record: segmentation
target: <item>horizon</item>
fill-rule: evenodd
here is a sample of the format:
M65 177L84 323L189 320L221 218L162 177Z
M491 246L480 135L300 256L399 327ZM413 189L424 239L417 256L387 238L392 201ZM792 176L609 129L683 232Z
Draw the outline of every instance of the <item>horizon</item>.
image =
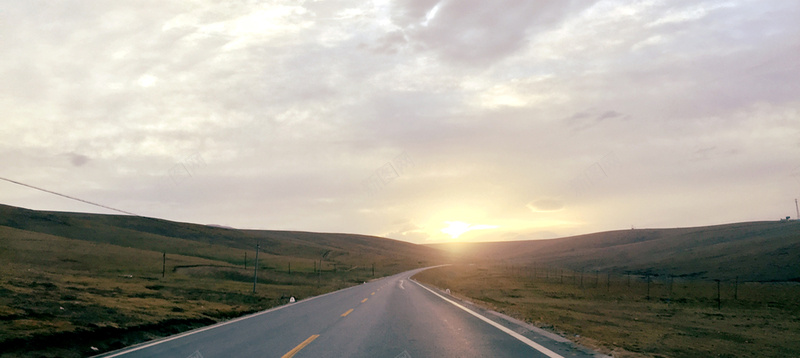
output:
M167 220L247 229L350 233L385 237L419 244L432 243L552 239L636 227L692 227L795 217L800 181L800 3L744 1L565 2L504 0L499 2L429 0L312 2L278 1L266 3L169 0L142 4L97 1L54 3L35 0L0 4L0 44L10 50L0 61L0 111L0 153L6 164L0 174L0 202L35 210L108 213L118 211Z
M542 241L564 239L576 237L618 232L641 230L666 230L689 229L697 229L712 228L731 225L744 224L776 222L776 220L761 220L730 222L698 226L656 227L633 228L627 229L613 229L594 232L580 233L573 235L548 238L507 240L481 241L465 241L449 240L433 242L416 243L403 240L394 239L382 236L366 234L354 232L325 232L301 230L280 230L257 228L241 228L226 226L215 224L175 221L161 218L122 214L117 213L113 214L90 212L41 210L22 207L12 206L20 209L42 212L47 212L71 214L107 215L136 217L174 222L180 224L196 225L233 230L279 231L288 232L304 232L320 234L333 234L356 235L371 236L379 238L396 240L419 245L458 244L465 244L472 243L477 244L486 243L509 242L538 241ZM785 218L781 218L777 222L786 222ZM792 219L788 221L800 221L800 219ZM0 205L9 205L0 203Z

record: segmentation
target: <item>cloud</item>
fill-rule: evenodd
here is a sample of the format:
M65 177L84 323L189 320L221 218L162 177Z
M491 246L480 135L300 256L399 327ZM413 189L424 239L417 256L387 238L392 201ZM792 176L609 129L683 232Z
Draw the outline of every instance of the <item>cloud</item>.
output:
M535 212L547 212L558 211L564 209L564 203L559 200L555 199L543 198L545 199L539 199L529 203L527 206L530 209Z
M79 167L84 165L88 162L89 162L90 158L86 156L74 153L69 153L70 163L74 166Z
M395 227L399 227L396 231L390 232L383 235L385 237L416 243L425 243L430 239L430 235L421 227L416 225L410 220L402 220L395 223Z
M776 208L799 189L794 176L799 154L800 33L795 25L800 7L792 2L736 2L725 6L709 1L588 2L408 0L388 2L331 1L219 2L200 0L141 4L92 1L77 3L9 2L0 6L0 45L11 50L0 59L0 111L0 153L19 180L145 215L250 228L358 232L420 242L451 240L440 231L446 222L492 223L497 229L471 231L463 240L549 237L623 227L670 226L786 216ZM415 165L371 196L362 182L404 152ZM55 210L83 208L16 189L2 188L4 203ZM175 183L169 171L196 154L205 163ZM393 222L401 217L414 226Z
M578 112L565 119L564 122L571 127L574 132L582 131L600 124L607 120L626 120L630 118L630 116L625 115L614 110L598 111L591 109L579 112Z
M412 41L438 54L448 61L465 64L480 65L492 63L516 51L526 45L529 35L556 25L566 17L584 8L590 3L575 1L563 1L559 2L543 1L503 0L490 3L478 0L459 1L444 0L440 1L405 1L397 2L394 8L393 21L408 34ZM429 17L435 6L437 10L434 17Z

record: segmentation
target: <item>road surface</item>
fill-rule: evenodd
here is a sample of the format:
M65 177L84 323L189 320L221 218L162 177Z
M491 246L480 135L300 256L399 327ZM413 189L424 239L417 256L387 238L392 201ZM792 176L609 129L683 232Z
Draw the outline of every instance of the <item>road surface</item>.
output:
M496 313L484 311L459 301L440 291L422 285L409 278L423 269L418 269L313 298L308 299L212 326L98 356L107 358L118 357L212 358L221 357L368 357L405 358L430 357L597 357L602 356L561 338Z

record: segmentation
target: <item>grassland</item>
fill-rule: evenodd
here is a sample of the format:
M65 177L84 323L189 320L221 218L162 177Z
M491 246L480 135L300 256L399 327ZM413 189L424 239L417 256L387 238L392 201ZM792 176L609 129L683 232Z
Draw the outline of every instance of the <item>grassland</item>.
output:
M436 250L395 241L358 235L265 231L242 231L134 217L42 212L0 205L0 357L79 357L91 355L206 325L286 303L291 296L301 299L358 284L371 279L438 262L442 257ZM255 243L260 243L257 288L253 291Z
M77 357L91 355L284 304L291 296L301 299L410 269L445 262L478 263L446 267L424 272L417 277L462 297L551 330L619 357L771 357L800 356L800 227L800 223L744 223L702 228L655 230L628 230L537 242L482 243L428 247L363 235L230 229L128 216L43 212L0 205L0 357ZM252 292L256 244L260 244L256 293Z
M428 270L415 276L419 280L450 291L456 296L551 330L616 357L800 357L800 285L795 283L721 282L717 301L717 283L713 281L680 279L671 282L662 277L649 280L636 276L584 273L582 286L580 273L555 269L534 271L506 265L455 265Z
M501 262L518 266L549 266L575 270L677 276L699 278L733 280L737 277L746 281L800 281L800 221L750 222L691 228L621 230L548 240L532 240L526 241L440 244L431 246L458 254L464 263Z

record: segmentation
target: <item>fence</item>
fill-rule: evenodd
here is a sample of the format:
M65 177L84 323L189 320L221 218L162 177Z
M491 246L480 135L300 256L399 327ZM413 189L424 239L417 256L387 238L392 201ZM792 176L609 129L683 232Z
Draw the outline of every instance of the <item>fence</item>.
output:
M735 304L739 306L745 306L783 308L800 305L800 282L746 282L736 277L732 279L717 279L656 274L645 274L625 272L577 271L550 267L505 265L499 272L524 282L528 285L546 292L557 292L594 298L603 298L619 300L638 300L660 302L667 304L713 306L720 309L727 304Z

